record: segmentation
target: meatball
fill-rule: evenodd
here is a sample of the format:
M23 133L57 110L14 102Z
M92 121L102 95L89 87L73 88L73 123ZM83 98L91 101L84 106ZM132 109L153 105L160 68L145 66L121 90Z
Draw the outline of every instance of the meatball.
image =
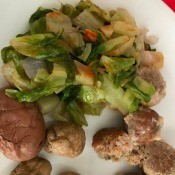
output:
M86 140L84 131L81 127L69 122L60 121L55 123L48 128L47 136L47 140L45 146L45 150L50 153L56 154L61 156L73 158L79 156L82 152L85 146L85 140Z
M129 164L133 166L140 165L141 165L141 161L143 160L142 147L145 147L143 146L133 146L133 147L132 151L125 155L124 159L125 157L125 159L128 163Z
M160 131L162 127L163 123L163 118L157 114L158 113L153 110L145 107L140 107L139 110L133 113L127 115L124 119L127 125L127 129L130 136L134 145L142 145L147 144L154 140L160 140Z
M31 159L37 155L42 148L44 144L46 130L45 132L45 123L43 117L40 112L39 109L38 105L35 103L20 103L14 99L11 98L5 95L5 89L1 89L0 92L0 97L1 95L0 102L0 152L1 152L8 158L13 160L22 161Z
M72 172L64 172L58 175L81 175L77 173L70 171Z
M157 104L165 97L166 93L165 88L166 90L166 84L160 72L157 68L153 67L142 67L138 69L138 75L146 81L154 86L156 91L152 98L149 102L144 105L148 106L153 106Z
M51 165L49 161L43 158L39 157L36 157L30 160L21 162L11 173L10 175L50 175L50 174L52 170L52 169Z
M147 145L146 145L144 153L144 159L142 163L143 168L145 173L148 175L175 175L175 149L163 141L162 140L160 141L154 141Z
M123 131L119 131L115 128L104 128L97 132L93 137L93 141L92 145L94 149L100 158L108 159L112 159L114 161L119 161L125 153L126 154L133 149L132 148L130 137L124 132Z

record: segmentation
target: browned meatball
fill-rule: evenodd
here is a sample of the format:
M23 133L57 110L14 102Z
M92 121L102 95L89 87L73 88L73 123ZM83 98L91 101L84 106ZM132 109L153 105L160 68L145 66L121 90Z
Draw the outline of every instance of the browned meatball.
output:
M112 159L114 161L119 161L122 157L125 154L132 150L132 147L130 138L126 133L122 131L118 131L117 129L113 128L104 128L97 132L93 137L93 141L92 145L94 149L100 158L108 159Z
M81 175L77 173L70 171L72 172L64 172L58 175Z
M154 86L156 91L149 103L144 104L147 106L153 106L157 104L165 97L166 93L165 88L166 90L166 83L163 78L160 72L157 68L153 67L142 67L138 69L138 75L146 81Z
M30 160L21 162L12 172L10 175L50 175L52 169L51 165L49 161L43 158L39 157L36 157Z
M30 159L36 156L42 148L44 143L45 137L45 123L43 117L40 112L39 109L38 105L35 103L20 103L13 99L5 95L5 89L1 89L0 92L0 97L1 95L0 102L0 151L8 158L14 160L22 161Z
M142 163L144 171L147 175L175 175L175 149L163 141L162 140L160 141L154 141L147 145L146 145L144 153L144 159Z
M157 114L158 113L153 110L145 107L140 107L139 110L133 113L127 115L124 119L127 125L127 129L130 136L134 145L142 145L147 144L154 140L160 140L160 129L162 128L163 122L163 118Z
M80 127L74 124L69 122L60 121L55 123L48 128L47 136L47 140L45 146L45 150L50 153L56 154L62 156L69 157L73 158L79 156L82 152L85 146L85 142L86 138L85 139L85 134L84 130Z

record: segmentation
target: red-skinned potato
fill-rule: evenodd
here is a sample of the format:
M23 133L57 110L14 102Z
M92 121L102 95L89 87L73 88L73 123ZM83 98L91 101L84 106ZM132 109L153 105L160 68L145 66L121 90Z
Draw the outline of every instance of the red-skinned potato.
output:
M21 103L5 95L5 89L0 89L0 97L1 95L0 102L0 152L2 152L6 157L10 159L19 161L23 161L31 159L37 155L39 153L43 146L45 139L46 132L45 129L45 123L42 115L40 111L37 103Z

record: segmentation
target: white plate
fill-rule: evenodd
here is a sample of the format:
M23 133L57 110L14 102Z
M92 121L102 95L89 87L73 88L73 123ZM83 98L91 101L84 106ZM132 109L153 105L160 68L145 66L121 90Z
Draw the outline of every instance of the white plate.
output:
M175 114L174 110L175 106L175 37L174 33L175 31L175 14L160 0L98 0L94 0L94 2L103 8L108 10L117 8L118 7L123 7L129 10L129 11L135 18L139 27L145 27L149 29L150 33L159 37L159 43L155 46L158 50L162 51L165 57L165 64L162 73L167 83L167 94L164 100L163 99L159 105L153 108L166 120L162 132L162 136L167 142L173 146L175 146ZM89 125L85 130L86 132L87 140L85 149L82 155L74 159L64 158L49 154L47 154L43 151L39 154L51 161L53 168L52 175L58 175L58 173L64 170L74 170L78 172L82 175L114 175L119 171L125 170L129 168L125 162L115 163L111 161L106 161L98 158L91 146L93 134L98 130L102 128L116 126L118 122L117 114L113 111L105 109L101 117L87 117ZM27 32L29 16L40 6L48 8L59 8L60 4L58 0L8 0L0 0L0 49L9 45L9 41L19 33ZM7 159L0 153L0 175L8 175L18 163ZM78 2L78 0L62 0L61 3L70 3L74 4Z

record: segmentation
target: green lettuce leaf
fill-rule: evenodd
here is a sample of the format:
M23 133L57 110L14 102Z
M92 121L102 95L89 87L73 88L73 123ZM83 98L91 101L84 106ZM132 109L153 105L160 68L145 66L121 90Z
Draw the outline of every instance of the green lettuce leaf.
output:
M106 104L107 103L79 103L80 106L84 113L89 115L98 116L101 114L103 109L105 108Z
M41 7L39 8L38 8L36 12L32 14L29 20L29 24L30 24L41 18L46 16L46 14L53 11L52 9L46 9Z
M127 89L131 91L130 92L134 94L136 98L140 99L141 101L146 102L146 103L150 101L155 92L155 88L150 84L141 78L142 77L136 76L134 79L127 84L126 85Z
M116 109L117 109L125 115L125 114L136 111L138 108L139 100L128 90L125 91L122 87L116 88L114 84L106 74L103 74L102 90L104 91L105 95L105 99L109 104L111 108Z
M72 121L78 125L81 126L83 125L88 126L88 124L86 120L83 112L79 105L78 105L76 101L70 101L67 105L67 109L69 112L71 116Z
M117 57L112 57L102 56L101 58L101 62L105 67L111 79L115 84L116 88L120 87L123 83L126 83L129 79L133 78L133 77L136 73L136 64L135 66L136 61L135 58L131 58Z
M67 78L66 82L69 84L70 84L74 81L75 77L76 67L73 61L70 56L69 51L60 43L58 41L59 36L55 36L52 34L34 34L36 35L25 36L16 38L11 40L11 44L15 49L15 50L24 55L29 56L36 59L43 59L47 60L51 62L56 62L60 64L66 68L67 74Z

